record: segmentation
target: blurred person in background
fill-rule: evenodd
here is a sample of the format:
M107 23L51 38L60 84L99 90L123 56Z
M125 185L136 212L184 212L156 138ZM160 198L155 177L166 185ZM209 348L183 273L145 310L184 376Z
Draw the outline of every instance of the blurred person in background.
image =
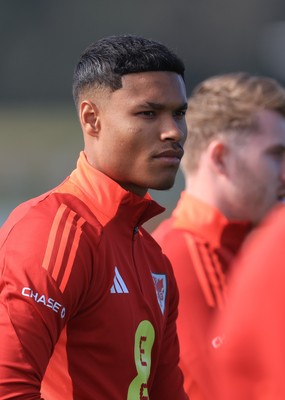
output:
M285 284L284 251L285 223L285 205L275 207L260 225L245 242L233 266L234 272L229 285L229 296L226 308L222 314L218 316L218 321L214 324L213 335L221 338L221 345L213 353L212 368L214 389L211 396L211 400L285 400L285 381L284 377L285 365Z
M223 310L227 296L228 275L231 269L230 264L249 232L285 194L284 152L285 148L285 90L275 80L265 77L254 76L241 72L210 77L196 87L189 99L186 117L188 133L182 165L186 186L171 217L160 224L152 234L172 263L180 292L179 315L177 324L181 353L180 365L184 373L186 391L192 400L211 398L210 386L209 357L213 347L219 347L219 337L214 339L210 334L210 329L214 316Z
M158 42L131 35L105 37L89 46L80 57L74 73L73 92L84 139L84 150L80 154L76 168L64 182L49 192L27 202L14 210L0 231L0 398L63 400L73 399L96 400L146 399L159 400L188 399L183 389L183 376L178 366L179 350L176 329L178 293L171 265L155 241L141 226L146 221L164 210L148 194L148 188L163 190L172 187L180 162L187 133L185 118L187 99L184 78L184 64L173 52Z

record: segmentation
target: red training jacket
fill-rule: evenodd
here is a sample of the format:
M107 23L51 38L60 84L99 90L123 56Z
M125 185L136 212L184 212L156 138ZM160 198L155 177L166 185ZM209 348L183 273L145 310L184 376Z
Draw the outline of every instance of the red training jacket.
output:
M118 184L92 167L81 152L76 170L58 187L46 194L22 204L14 211L1 229L0 242L0 399L4 399L89 400L148 400L183 400L187 398L183 390L182 374L177 365L179 354L176 327L178 292L170 265L153 239L141 226L146 220L164 210L147 195L142 198L126 191Z
M218 210L196 198L185 191L181 193L180 199L170 218L162 222L158 228L153 232L153 236L161 246L163 251L169 258L172 264L180 293L179 312L177 326L181 352L181 360L180 365L185 377L185 389L191 400L204 400L211 397L210 385L211 367L209 363L213 345L218 346L219 338L212 337L210 329L216 314L223 310L227 296L227 276L230 270L229 265L239 249L249 229L249 223L229 222Z

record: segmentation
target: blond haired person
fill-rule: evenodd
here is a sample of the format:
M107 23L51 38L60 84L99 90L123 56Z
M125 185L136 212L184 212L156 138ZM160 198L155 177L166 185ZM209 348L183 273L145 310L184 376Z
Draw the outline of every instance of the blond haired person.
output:
M172 263L180 292L178 327L181 351L181 366L185 376L185 389L192 400L211 399L209 364L209 356L213 349L219 347L222 338L208 333L214 317L223 310L227 295L227 285L231 262L248 233L285 194L285 171L284 164L285 142L285 90L275 80L265 77L253 76L246 73L232 73L209 78L197 86L190 97L186 117L188 133L182 165L186 186L177 205L170 218L162 223L153 234Z

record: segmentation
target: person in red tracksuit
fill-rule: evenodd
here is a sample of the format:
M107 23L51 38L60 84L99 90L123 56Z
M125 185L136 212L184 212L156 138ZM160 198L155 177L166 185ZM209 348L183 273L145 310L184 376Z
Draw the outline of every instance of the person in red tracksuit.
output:
M179 350L176 329L178 291L170 263L152 237L142 227L143 223L164 210L148 195L148 189L168 189L173 185L180 162L187 133L185 114L187 104L183 62L171 51L159 42L132 35L105 37L92 44L81 55L74 72L73 93L84 137L84 150L80 154L76 167L63 183L48 192L19 206L13 211L0 231L0 399L91 400L148 400L184 400L188 398L183 389L183 375L178 366Z
M284 287L285 277L284 258L283 254L285 229L284 221L285 217L285 206L282 204L274 209L256 231L248 238L235 262L235 272L229 286L230 292L227 306L224 313L217 318L213 332L223 338L221 345L213 354L213 370L215 389L212 393L212 400L283 400L285 396L285 382L284 378L285 364L285 346L284 342L285 330L285 292Z
M232 268L231 263L249 232L279 200L284 195L285 181L283 160L285 147L285 92L282 86L270 78L239 72L212 77L199 84L193 91L189 99L186 119L188 127L188 133L182 165L186 186L171 217L160 224L152 234L172 263L180 294L179 315L177 323L181 352L180 364L185 378L185 389L192 400L212 399L211 383L213 369L210 362L212 350L220 346L221 336L212 334L211 327L217 314L223 311L227 300L229 276Z

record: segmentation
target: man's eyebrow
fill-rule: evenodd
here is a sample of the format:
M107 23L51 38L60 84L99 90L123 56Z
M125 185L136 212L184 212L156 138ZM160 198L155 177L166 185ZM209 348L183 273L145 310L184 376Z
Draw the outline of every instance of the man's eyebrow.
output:
M180 106L176 109L183 110L187 110L188 106L188 103L186 102L184 103Z
M148 107L153 109L156 110L162 110L166 108L166 105L161 103L149 102L145 102L147 103L142 104L142 106ZM186 102L177 107L176 110L186 110L188 107L188 103Z

